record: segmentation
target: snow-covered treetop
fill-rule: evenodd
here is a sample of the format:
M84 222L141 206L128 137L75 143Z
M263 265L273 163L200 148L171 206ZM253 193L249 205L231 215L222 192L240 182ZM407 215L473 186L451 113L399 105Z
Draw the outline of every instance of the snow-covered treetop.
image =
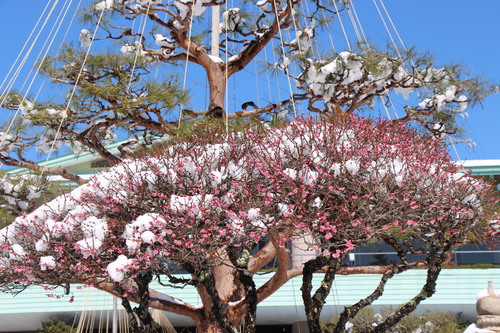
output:
M286 240L313 232L316 237L309 246L326 255L337 256L369 241L391 237L418 239L425 243L446 241L458 244L468 240L470 230L477 234L487 231L488 225L483 220L487 199L485 193L486 185L458 171L461 167L452 162L437 138L420 136L406 125L347 117L339 119L299 120L274 129L256 129L217 135L203 135L171 146L157 156L125 161L99 174L88 183L44 205L0 231L0 277L22 283L60 283L65 280L84 282L93 278L108 278L118 283L144 269L161 274L169 271L167 263L173 263L193 271L199 271L217 263L217 250L221 248L252 248L262 237L269 237L278 246L285 246Z

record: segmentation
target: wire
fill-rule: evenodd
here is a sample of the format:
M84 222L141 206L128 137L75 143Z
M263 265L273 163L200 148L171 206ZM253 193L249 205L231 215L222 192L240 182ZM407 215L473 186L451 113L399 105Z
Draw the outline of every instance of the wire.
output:
M279 34L279 38L283 54L285 57L285 48L283 39L283 35L280 22L279 21L279 17L278 8L276 2L276 0L273 0L274 4L275 14L278 27ZM294 98L293 93L290 76L289 74L288 65L284 64L284 70L287 77L288 85L291 99L294 113L294 117L297 117L297 112ZM287 6L291 6L291 3L288 3ZM290 10L293 11L292 7Z
M185 90L186 86L187 77L189 64L189 60L191 43L192 34L193 18L193 11L191 7L190 13L191 11L191 16L190 18L191 22L188 34L188 46L186 52L186 58L184 74L183 83L183 90ZM183 104L179 104L179 109L178 128L180 128L182 120L182 116Z
M383 0L379 0L385 12L387 17L391 24L404 50L406 51L407 49L396 27L384 4Z
M66 17L68 12L72 5L72 1L65 0L67 1L60 12L58 17L48 36L49 36L53 36L49 44L47 44L49 37L47 38L40 51L37 58L39 62L38 68L34 71L34 66L31 70L23 84L21 89L22 91L24 86L25 86L30 75L34 72L33 76L28 88L22 99L20 105L23 105L26 100L27 100L27 96L33 85L36 77L39 73L42 64L46 58L48 53L52 46L56 37L58 34L63 22ZM82 0L80 0L77 5L66 31L62 38L61 45L56 52L56 56L59 54L62 48L62 44L66 38L69 32L71 26L74 21L77 12L81 4ZM44 85L43 81L37 92L33 101L34 102L36 101ZM20 109L18 108L15 115L11 121L11 125L16 118ZM38 178L40 182L39 186L41 186L42 174ZM42 58L42 53L45 48L45 52ZM57 25L57 29L55 29L56 25ZM56 23L59 21L58 25Z
M328 34L331 45L334 52L337 52L331 31L332 29L330 28L329 21L327 18L324 7L323 9L322 7L321 10L324 20L326 23L327 29L326 29ZM319 52L319 47L318 49L318 54ZM339 13L338 15L340 15Z
M359 42L363 42L367 44L368 49L371 49L366 36L362 27L361 22L358 15L354 5L354 1L351 0L350 5L352 5L352 11L350 6L347 7L350 19L356 33ZM392 120L389 110L383 99L381 95L378 96L385 111L386 115L389 120ZM387 95L390 101L391 106L393 104L390 96Z
M345 39L348 47L350 51L352 51L352 47L351 47L349 38L348 38L347 34L342 18L340 14L338 14L339 22L341 26L344 36ZM338 7L336 3L336 1L333 1L335 8L337 13L339 13L339 11Z
M360 33L361 31L362 40L367 41L369 41L368 40L365 33L362 25L357 13L356 8L355 10L354 0L351 0L350 3L351 7L352 5L352 10L358 26L359 26Z
M130 75L130 79L127 87L127 91L130 92L130 88L133 80L133 76L136 68L139 57L139 53L140 55L142 50L142 46L141 42L144 35L145 28L147 23L147 17L149 14L151 4L149 2L147 7L146 14L143 18L143 20L141 23L140 34L139 38L140 40L138 44L136 44L136 51L134 61Z
M38 33L35 38L20 64L17 69L13 77L6 88L3 96L0 95L1 100L0 105L3 105L7 99L8 93L12 87L26 61L33 49L40 35L48 21L54 10L59 0L56 0L53 5L41 28L39 29ZM11 129L16 118L19 112L18 108L4 133L4 134L0 142L0 146L3 146L8 133ZM16 61L17 63L17 58Z
M53 6L46 19L41 29L38 29L38 33L33 42L29 42L31 38L37 29L38 26L42 20L43 16L48 8L51 0L49 0L46 5L44 9L37 22L33 28L28 38L22 48L17 57L6 76L0 85L0 90L2 89L13 69L23 53L24 53L25 57L30 53L40 34L42 30L53 11L55 5ZM6 88L4 93L0 94L0 101L1 99L3 104L5 101L3 97L5 93L9 91L10 88ZM31 47L26 54L24 51L29 43ZM11 83L17 77L18 71L9 83L9 87ZM19 66L24 66L24 63L21 65Z
M395 50L400 58L402 59L403 58L402 55L399 50L395 41L383 15L380 10L379 6L377 4L376 0L373 0L373 2L382 21L385 28L388 33L390 39L395 48Z
M80 79L83 73L85 66L87 60L96 35L106 8L104 5L101 12L92 37L90 44L87 49L86 53L82 62L82 65L80 69L74 85L72 89L65 109L62 115L60 123L56 132L54 136L54 140L53 140L45 161L45 165L47 164L51 154L54 149L56 141L57 141L57 137L61 131L62 125L66 119L73 98ZM40 175L43 176L43 169Z
M37 76L56 38L71 5L71 1L66 0L63 10L60 11L55 23L47 36L51 36L53 37L48 44L49 37L45 41L37 57L39 63L38 68L32 67L23 84L20 89L22 92L27 83L30 76L33 75L31 80L21 102L21 106L27 100L27 96L31 90ZM38 96L43 86L43 82L38 90L36 96ZM62 47L62 41L58 51L57 53L58 55ZM59 21L59 24L56 23ZM17 117L17 111L16 114Z
M389 21L397 36L400 43L405 51L408 51L394 23L383 1L384 0L379 0ZM391 33L381 12L378 5L377 6L376 0L373 1L388 33L397 53L402 59L402 56ZM456 156L458 161L461 161L458 151L455 144L450 135L446 135L449 141ZM426 85L424 81L423 88L429 95L430 93L427 83ZM416 66L413 60L410 59L412 66ZM419 99L422 100L422 98L419 94Z
M259 89L260 91L259 84L259 80L257 67L257 63L255 59L253 60L254 66L254 72L256 87L256 95L257 105L261 106L260 100L260 96Z
M225 1L226 18L225 23L225 42L226 46L225 59L225 73L224 77L225 81L225 110L223 114L225 116L224 117L225 130L227 134L229 131L229 120L228 116L229 98L228 93L229 89L228 87L229 83L228 72L228 61L229 45L228 36L229 30L228 32L228 27L230 16L228 5L228 1Z
M6 89L4 90L2 103L4 103L6 99L8 94L12 88L20 73L25 64L27 59L34 47L37 40L40 35L38 34L36 39L31 46L29 50L25 55L21 63L18 67L14 75L14 77L10 80L8 85ZM42 29L40 32L41 33Z
M267 89L268 97L269 101L273 101L272 97L271 88L271 82L270 75L269 71L266 70L267 84ZM267 48L264 48L264 55L265 63L269 65L267 53ZM278 89L278 95L279 93L279 85L277 85ZM273 41L271 41L271 44L273 44Z
M349 15L351 21L356 35L358 39L358 41L362 41L362 38L356 22L352 13L351 8L350 6L347 6L347 11Z

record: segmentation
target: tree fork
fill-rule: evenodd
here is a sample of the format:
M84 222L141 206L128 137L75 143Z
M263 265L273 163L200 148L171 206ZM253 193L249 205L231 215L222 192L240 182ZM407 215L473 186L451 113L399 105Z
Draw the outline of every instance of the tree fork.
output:
M235 248L229 251L228 252L229 258L235 267L237 267L237 272L239 280L243 286L245 294L244 297L244 301L246 305L245 322L245 333L255 333L256 327L256 315L258 299L257 293L257 289L253 280L252 276L248 270L248 262L250 258L250 253L246 248L242 252L241 258Z
M139 306L134 309L138 319L139 328L140 332L155 332L159 329L159 325L153 319L149 311L150 296L149 291L149 285L152 280L152 275L151 271L146 273L138 276L134 279L137 285L140 297L140 301Z
M327 297L329 295L333 281L338 270L347 256L348 252L346 252L341 254L339 258L327 258L323 256L319 258L324 258L321 260L316 260L317 258L309 262L306 263L304 270L304 276L302 288L302 294L304 302L309 329L311 333L321 333L322 331L320 323L320 316ZM311 297L310 293L312 290L312 280L313 274L326 265L328 265L321 284L312 297ZM306 280L306 266L308 271ZM307 282L308 286L304 286ZM311 262L311 265L307 266Z
M442 268L442 265L448 258L447 254L451 247L451 242L447 242L442 246L431 250L428 260L428 268L426 282L419 293L409 301L403 305L396 311L390 315L380 324L369 331L369 333L383 333L398 323L406 316L415 310L418 305L424 300L432 296L435 292L437 281Z
M218 291L216 287L214 278L211 276L210 272L203 272L199 279L200 283L204 286L212 302L212 306L211 309L207 309L210 313L205 312L205 318L200 322L198 326L201 326L202 332L209 332L206 330L210 327L211 330L217 329L210 323L213 322L212 318L215 319L222 332L232 333L236 333L238 332L228 317L227 305L222 302L219 296ZM219 332L217 331L209 331L212 332Z
M334 330L333 333L341 333L345 331L345 325L347 324L348 320L354 318L358 314L360 310L370 305L382 295L385 289L386 284L393 276L409 269L411 267L408 265L398 265L393 267L385 273L383 275L376 289L367 297L361 300L354 305L345 307L343 312L341 314Z

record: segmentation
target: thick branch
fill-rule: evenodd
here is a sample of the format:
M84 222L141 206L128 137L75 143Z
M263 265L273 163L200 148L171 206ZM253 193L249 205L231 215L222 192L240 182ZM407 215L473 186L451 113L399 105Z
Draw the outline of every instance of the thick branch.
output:
M451 246L450 243L445 243L445 245L441 247L432 249L427 260L428 266L426 282L418 294L391 314L380 324L369 331L375 333L382 333L387 331L387 330L395 325L404 317L415 310L422 301L430 297L435 293L437 281L442 268L442 264L450 257L447 255Z
M308 325L311 332L321 332L320 317L326 298L330 292L331 286L336 274L346 257L348 252L344 252L339 258L329 258L325 256L319 256L305 263L303 271L302 293ZM327 264L325 273L320 287L311 295L313 286L312 282L313 278L313 274Z
M166 295L156 290L151 289L149 290L150 296L150 301L149 306L152 308L173 313L191 318L194 321L200 321L203 317L202 309L183 302L182 301ZM115 284L108 282L99 282L92 285L98 289L107 292L117 297L122 297L121 293L116 289ZM134 287L135 291L127 291L127 299L136 303L140 303L140 296Z
M288 27L292 12L292 6L290 0L284 10L278 13L276 7L275 10L275 19L272 26L268 28L264 34L258 39L252 40L246 49L239 54L234 60L228 62L228 77L236 73L246 67L266 46L276 35L280 30ZM274 2L273 7L276 5Z
M276 250L271 242L269 242L250 258L248 265L248 269L251 273L255 273L264 267L268 263L275 258L276 254Z
M345 326L349 319L354 318L358 314L360 310L370 305L382 295L385 289L386 283L395 275L407 270L412 266L406 265L396 265L384 273L377 287L370 295L359 301L354 305L345 307L343 312L342 312L338 321L335 328L334 333L339 333L344 332Z
M308 97L304 94L297 94L291 99L287 99L275 104L271 104L267 106L262 108L258 108L251 110L239 111L232 113L228 113L227 116L228 119L233 119L249 117L255 116L271 112L285 106L293 104L295 102L308 99ZM200 116L208 115L208 111L201 111L183 110L189 117L185 120L190 120Z
M28 169L46 175L59 175L64 178L68 180L72 181L80 185L84 185L87 181L63 167L45 167L38 164L34 162L27 160L21 161L8 157L0 157L0 160L3 164L16 167Z
M286 248L282 246L279 246L280 239L283 234L278 235L270 236L273 247L277 249L276 254L278 261L278 269L276 273L265 283L257 289L257 303L259 303L271 295L287 282L289 281L291 277L288 273L288 271L291 266L291 262L290 251ZM243 316L246 310L244 302L240 302L234 306L231 310L239 317Z

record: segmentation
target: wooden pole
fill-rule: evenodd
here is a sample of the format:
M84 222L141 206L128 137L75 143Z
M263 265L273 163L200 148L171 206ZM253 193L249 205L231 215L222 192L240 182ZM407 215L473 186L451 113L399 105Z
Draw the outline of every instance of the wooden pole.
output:
M117 333L118 327L118 319L117 302L117 298L113 296L113 309L112 328L112 333Z
M212 6L212 23L211 54L214 56L219 57L219 49L220 29L219 30L220 23L220 6Z

